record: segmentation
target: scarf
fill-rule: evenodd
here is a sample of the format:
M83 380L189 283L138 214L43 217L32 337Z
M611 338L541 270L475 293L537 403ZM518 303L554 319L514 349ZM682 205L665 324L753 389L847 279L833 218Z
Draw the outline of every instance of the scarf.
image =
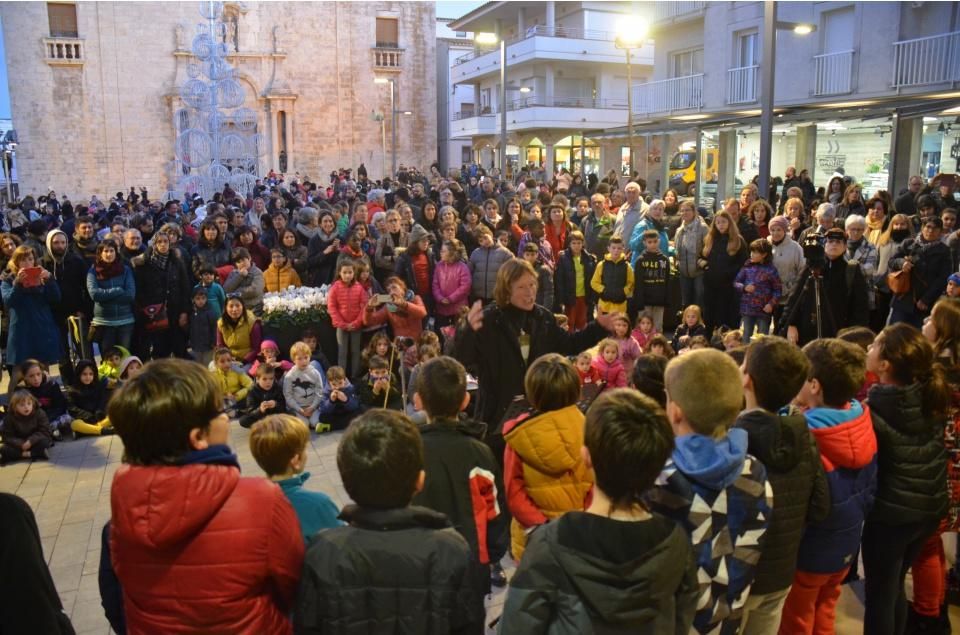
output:
M107 263L99 259L96 261L94 266L96 274L96 278L99 280L107 280L122 275L124 264L118 255L112 263Z
M151 250L149 260L152 266L161 271L166 269L170 254L169 252L162 254L155 250Z

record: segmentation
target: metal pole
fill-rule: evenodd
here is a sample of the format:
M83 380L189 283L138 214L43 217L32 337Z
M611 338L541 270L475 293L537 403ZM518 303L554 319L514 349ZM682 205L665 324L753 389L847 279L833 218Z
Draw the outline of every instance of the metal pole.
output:
M391 135L392 153L391 167L392 169L390 177L391 181L397 173L397 140L396 136L397 132L397 110L395 104L395 81L391 78L390 83L391 113L392 113L392 131Z
M634 170L634 156L633 149L634 145L633 130L632 99L632 82L631 59L631 49L626 47L627 77L627 98L628 114L627 118L628 134L628 179L632 178L632 174Z
M381 128L382 156L381 163L381 174L385 176L387 163L386 160L386 136L385 127L386 123L385 118L381 113L381 120L380 118Z
M2 154L3 172L6 185L7 195L7 202L9 203L13 201L11 182L11 178L7 168L7 159L9 155L9 151L4 146Z
M506 178L507 115L506 82L506 42L501 35L500 48L500 83L501 87L500 102L501 117L500 118L500 155L499 160L500 176L501 180Z
M703 179L704 166L703 153L703 133L702 129L698 127L696 133L696 168L694 178L694 188L695 192L694 201L694 205L699 207L699 202L701 198L701 190Z
M772 138L774 99L776 28L776 0L765 0L764 5L763 34L763 45L761 69L761 110L760 133L759 168L758 188L760 198L767 199L769 195L769 184L771 173Z

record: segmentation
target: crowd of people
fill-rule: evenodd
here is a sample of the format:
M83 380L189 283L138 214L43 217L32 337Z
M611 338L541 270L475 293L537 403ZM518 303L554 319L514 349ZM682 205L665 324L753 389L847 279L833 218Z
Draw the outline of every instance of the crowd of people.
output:
M0 280L10 386L0 448L2 462L47 459L51 444L75 435L119 434L126 454L111 488L113 518L104 530L100 579L104 608L115 632L484 632L484 595L507 582L500 560L509 555L518 564L499 623L500 632L832 633L841 583L865 573L866 633L948 632L943 534L960 530L960 455L953 430L960 419L960 247L952 175L910 179L906 191L863 199L861 186L837 176L822 190L790 168L781 195L762 200L752 184L711 211L671 190L653 197L638 177L620 188L616 174L583 180L562 171L546 183L525 172L503 181L472 166L450 177L403 168L393 181L371 182L362 168L331 173L329 185L270 173L245 197L227 188L210 199L152 201L145 189L76 205L54 193L12 204L2 217ZM302 329L286 351L267 335L262 320L265 294L303 285L326 289L329 327L336 330L336 360L327 359L314 327ZM336 459L351 504L339 511L329 498L303 487L310 434L345 429ZM242 478L226 432L233 421L250 430L250 448L268 478ZM196 580L184 572L213 560L221 565ZM913 567L914 603L907 607L903 579ZM55 592L46 608L57 622Z

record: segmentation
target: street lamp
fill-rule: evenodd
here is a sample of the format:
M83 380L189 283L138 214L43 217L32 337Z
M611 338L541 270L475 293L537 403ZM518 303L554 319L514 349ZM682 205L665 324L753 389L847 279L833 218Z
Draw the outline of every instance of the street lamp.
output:
M393 79L387 78L375 78L374 82L378 84L390 84L391 132L391 172L390 177L391 179L396 175L397 169L397 160L396 156L397 146L396 139L397 117L397 111L395 105L395 83Z
M798 35L808 35L816 30L816 24L783 22L776 20L777 4L775 0L765 0L764 5L763 38L763 56L761 62L761 108L758 192L760 198L768 199L769 195L774 117L774 93L776 36L778 30L789 30Z
M625 50L627 70L628 148L629 177L631 177L634 170L634 158L633 149L634 145L633 134L632 93L632 76L631 49L641 47L645 41L649 26L646 20L638 16L626 16L619 24L615 44L617 48Z
M501 180L506 178L506 146L507 142L506 87L506 41L495 33L487 32L480 32L475 35L474 40L476 44L485 45L494 45L499 43L500 47L500 146L499 167Z

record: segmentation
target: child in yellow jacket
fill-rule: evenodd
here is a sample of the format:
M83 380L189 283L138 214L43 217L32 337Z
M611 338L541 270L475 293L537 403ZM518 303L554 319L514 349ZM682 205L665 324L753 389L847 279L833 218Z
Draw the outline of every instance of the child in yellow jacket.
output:
M591 287L599 295L598 310L600 314L613 313L627 313L627 300L632 297L634 286L634 272L628 260L624 255L624 248L622 239L618 237L610 238L608 246L608 252L604 259L598 263L591 281Z
M224 347L216 350L214 355L215 363L212 373L215 379L219 384L224 396L224 404L230 416L234 416L234 409L237 404L243 401L253 384L252 379L245 373L236 370L233 366L233 358L229 349Z
M282 251L276 248L271 250L271 263L263 273L266 292L277 292L282 291L291 286L296 287L302 286L302 282L297 272Z

